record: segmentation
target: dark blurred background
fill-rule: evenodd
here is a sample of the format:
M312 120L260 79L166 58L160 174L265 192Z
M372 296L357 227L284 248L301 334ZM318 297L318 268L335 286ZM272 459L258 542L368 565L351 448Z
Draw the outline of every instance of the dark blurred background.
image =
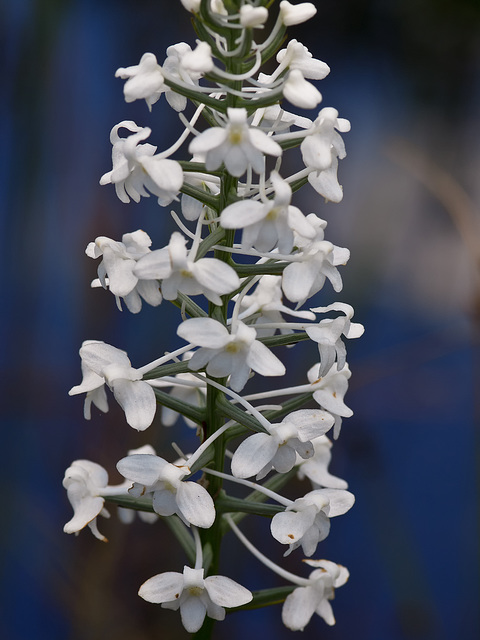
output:
M345 287L340 297L326 289L314 300L319 306L336 298L355 305L355 319L366 325L365 337L348 345L353 376L346 403L354 410L333 450L332 471L347 480L358 501L352 512L332 522L332 532L315 554L348 566L352 575L333 603L338 625L329 629L317 616L300 637L339 640L474 640L480 637L478 528L479 500L478 340L480 315L479 260L480 144L480 3L474 0L322 0L315 19L289 32L333 69L322 83L323 106L333 106L353 123L345 137L348 155L339 168L345 196L341 205L326 204L307 186L295 201L307 213L313 210L328 221L327 238L352 250L351 262L342 271ZM126 105L115 69L137 63L146 50L163 60L167 46L182 40L195 44L188 14L177 0L4 0L0 4L2 87L0 94L1 167L1 253L2 492L0 636L6 640L146 640L185 636L178 615L142 601L135 593L146 578L166 570L181 571L186 559L163 524L120 524L113 507L111 519L99 522L110 543L104 545L85 530L76 538L61 533L72 512L61 484L65 468L76 458L89 458L107 467L112 484L120 480L114 465L130 449L151 441L166 457L173 431L154 427L140 435L129 428L112 398L107 416L96 412L90 422L82 420L83 397L68 398L67 391L81 379L78 349L84 339L102 339L128 352L134 366L140 366L177 344L174 310L145 308L138 317L117 310L112 295L89 287L97 265L84 255L85 246L99 234L119 239L123 233L141 228L150 234L156 247L165 246L172 228L168 210L160 209L154 198L126 206L116 199L113 187L99 187L98 179L111 168L110 127L126 118L153 129L151 142L164 149L175 140L181 126L162 99L149 114L144 102ZM280 606L247 614L233 614L217 628L215 638L294 637L280 624ZM233 539L226 541L225 572L251 588L285 584L246 556ZM285 352L294 382L304 383L304 361L316 362L312 346L309 352ZM247 527L250 537L268 535L268 523L258 518ZM174 439L186 447L192 432L178 422ZM272 541L263 543L266 552L279 562L282 550ZM287 567L300 573L299 558L292 554Z

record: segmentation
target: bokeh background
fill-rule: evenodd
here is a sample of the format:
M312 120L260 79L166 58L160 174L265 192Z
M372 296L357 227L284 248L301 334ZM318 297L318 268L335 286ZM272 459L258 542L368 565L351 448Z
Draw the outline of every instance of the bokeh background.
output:
M348 566L352 576L333 604L338 624L330 629L317 617L300 637L333 640L474 640L479 637L479 479L478 344L480 313L479 263L480 149L480 6L477 0L321 0L316 19L289 32L333 68L321 85L325 106L335 106L354 126L345 137L348 153L339 170L345 194L342 204L325 204L307 187L295 203L328 219L327 238L353 252L349 265L342 271L345 287L340 299L355 305L356 319L366 325L365 337L348 345L353 375L347 401L356 414L346 422L334 450L333 472L347 479L358 500L354 510L332 522L332 532L316 554ZM165 454L173 432L156 428L139 435L129 428L114 401L108 414L82 420L82 398L68 398L68 389L80 381L78 349L84 339L101 339L127 350L134 365L140 366L176 344L174 311L147 308L138 316L117 312L112 295L89 288L97 265L84 255L85 246L99 234L119 239L123 233L143 227L158 247L165 245L172 229L169 214L152 199L124 206L109 187L99 187L98 179L111 168L109 130L126 118L153 129L152 141L162 149L175 140L180 124L162 101L149 113L144 103L125 104L120 80L114 79L115 68L136 64L145 51L153 51L161 61L168 45L182 40L195 43L188 16L178 0L4 0L0 4L2 87L0 94L1 292L2 496L0 614L0 636L6 640L143 640L186 637L176 614L143 602L135 593L145 579L163 570L180 570L185 560L165 527L138 522L121 526L112 508L112 518L99 523L111 542L104 545L84 530L77 538L61 533L72 512L60 483L65 469L76 457L93 459L108 468L112 482L120 480L114 464L129 449L151 441ZM233 614L216 629L216 639L295 637L280 624L280 606L247 614ZM248 587L281 585L231 540L226 543L225 570ZM287 354L294 381L303 382L305 358L314 363L315 353ZM191 433L178 423L174 438L187 448ZM249 536L264 535L265 521L250 524ZM264 547L277 560L282 556L272 540ZM327 290L317 300L321 305L333 295ZM288 567L300 572L297 557Z

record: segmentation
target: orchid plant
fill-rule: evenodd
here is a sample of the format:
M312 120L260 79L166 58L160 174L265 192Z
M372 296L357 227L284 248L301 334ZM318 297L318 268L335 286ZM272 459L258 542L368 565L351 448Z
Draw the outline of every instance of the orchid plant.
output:
M349 131L350 123L329 106L317 111L323 97L311 80L322 80L330 69L297 40L286 40L286 29L311 19L317 11L313 3L281 1L276 12L270 0L180 0L191 15L198 39L193 49L186 42L169 46L161 66L153 53L145 53L138 64L117 70L116 75L124 81L125 102L144 99L150 111L163 96L181 121L182 131L176 143L162 152L147 141L152 131L126 119L111 129L112 168L99 182L113 185L122 203L155 195L161 208L179 201L181 214L171 212L178 228L163 248L151 249L152 239L142 229L124 234L120 241L100 236L85 249L88 257L99 260L98 277L91 285L113 292L117 305L137 314L144 304L160 306L166 299L181 309L177 333L185 344L136 369L125 351L95 339L83 342L80 352L83 380L69 394L85 394L84 414L90 420L92 406L107 413L109 389L124 411L127 424L139 431L177 424L179 418L198 431L198 447L191 453L166 451L160 456L150 445L130 452L116 465L125 482L109 486L107 471L93 461L75 460L65 473L64 485L75 514L63 530L74 534L87 527L102 541L97 521L108 514L105 504L118 505L120 518L127 522L137 510L145 521L171 528L188 557L183 570L150 576L138 590L142 599L179 612L185 629L199 638L209 638L214 620L225 618L225 608L249 608L283 601L282 620L289 629L302 630L315 612L331 626L335 622L330 601L349 576L347 569L328 560L311 558L330 531L330 519L348 512L355 500L345 481L328 473L333 440L339 436L342 419L353 413L343 402L350 376L344 340L361 336L364 327L352 321L353 307L343 302L309 308L307 301L324 288L343 289L339 267L347 262L350 252L325 240L326 221L291 204L297 191L308 183L326 200L339 203L343 194L337 178L338 161L346 155L341 133ZM230 530L250 553L287 583L259 592L221 575L221 541ZM308 576L293 574L265 556L239 528L245 516L271 518L271 534L288 555L301 548L313 570ZM276 379L288 373L276 348L309 340L318 345L318 359L307 364L304 384L283 387ZM280 492L293 477L312 484L303 496L291 501ZM283 156L295 148L305 167L289 176ZM256 376L276 378L268 391L254 392ZM297 108L317 110L313 120L287 110L284 101ZM243 500L228 493L233 482L247 491ZM260 70L272 58L277 64L270 76ZM190 160L174 159L180 149L188 151Z

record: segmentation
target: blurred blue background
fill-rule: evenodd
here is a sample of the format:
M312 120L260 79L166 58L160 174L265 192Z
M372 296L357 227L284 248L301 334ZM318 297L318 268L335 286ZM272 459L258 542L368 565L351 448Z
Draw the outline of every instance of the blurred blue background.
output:
M329 629L318 617L304 630L303 638L374 640L476 640L479 636L479 478L478 345L480 310L479 266L480 138L480 8L477 0L323 0L313 21L289 32L333 69L321 85L325 106L335 106L354 126L345 137L348 153L339 170L346 197L340 205L325 204L307 186L295 203L328 219L327 238L352 250L340 299L356 306L356 320L366 324L365 337L348 346L353 374L347 402L354 410L334 448L333 472L347 479L358 500L354 510L332 522L332 532L316 554L348 566L352 577L333 603L338 625ZM98 186L99 177L111 168L109 130L126 118L153 129L152 142L164 149L176 139L179 123L162 100L150 115L144 103L125 104L115 69L137 63L144 51L152 51L162 61L166 47L182 40L195 44L188 14L177 0L4 0L0 5L2 88L0 96L1 168L1 256L2 492L0 636L8 640L125 640L186 637L177 615L141 601L135 594L143 580L163 570L181 570L185 559L162 525L120 525L115 515L99 524L111 542L103 545L86 531L76 538L61 533L72 512L61 484L65 468L76 458L90 458L108 468L112 483L120 480L114 464L128 449L150 442L166 454L171 431L153 428L140 436L129 428L114 401L108 414L82 420L83 398L68 398L68 389L80 381L78 349L84 339L102 339L128 351L134 366L140 366L174 345L176 311L147 308L138 316L117 312L112 295L89 288L97 265L84 255L85 246L99 234L119 239L123 233L143 227L158 247L166 245L172 227L168 214L152 199L126 206L116 199L113 188ZM270 638L293 638L280 622L280 607L233 616L217 627L215 638L237 640L248 634ZM252 560L245 563L234 540L226 543L225 571L250 588L283 584ZM295 355L288 353L296 381L303 382L305 357L313 365L315 354ZM178 425L177 443L188 443L189 431ZM265 521L250 524L249 535L265 531ZM270 542L269 553L279 561L282 551ZM329 291L317 298L320 305L333 294ZM298 573L298 557L287 566Z

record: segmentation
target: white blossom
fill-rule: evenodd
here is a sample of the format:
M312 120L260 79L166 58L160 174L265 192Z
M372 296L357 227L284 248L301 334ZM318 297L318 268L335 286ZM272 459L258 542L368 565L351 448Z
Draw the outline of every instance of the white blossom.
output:
M296 464L297 455L306 460L314 455L312 440L326 433L333 425L334 420L331 415L324 411L304 409L292 412L277 424L272 424L269 428L269 433L257 433L245 439L239 446L233 456L231 466L233 475L240 478L246 478L256 475L257 480L262 479L273 469L280 473L285 473L291 470Z
M139 99L145 99L148 107L150 111L152 106L160 98L164 85L164 79L160 67L154 54L150 53L144 53L138 65L117 69L115 76L127 80L124 86L124 95L127 103Z
M187 526L191 524L198 527L207 528L211 527L215 519L215 510L213 501L207 490L197 482L182 480L191 473L187 466L171 464L159 456L147 454L134 454L121 459L117 464L118 471L126 478L134 483L129 492L133 497L139 497L152 493L152 503L154 511L159 515L166 516L177 514Z
M213 127L206 130L193 139L189 147L189 153L205 155L205 165L208 172L218 169L224 163L227 170L232 176L241 177L249 165L258 173L264 173L264 155L280 156L282 152L281 146L260 129L248 126L246 108L227 108L228 120L225 127Z
M253 7L252 5L244 4L240 9L240 22L243 27L248 28L263 28L264 23L268 20L268 9L265 7Z
M194 74L198 77L213 70L214 64L212 57L212 53L210 45L208 43L201 41L197 41L197 45L195 49L184 54L181 59L181 67L190 74Z
M312 121L308 118L291 113L285 110L280 105L272 105L264 109L261 122L263 128L276 132L289 131L291 126L295 126L304 129L309 129L312 125Z
M258 338L274 335L276 330L275 328L262 328L262 324L283 323L282 313L301 318L311 320L315 320L315 314L307 310L294 310L284 305L282 301L282 292L281 288L282 276L267 275L263 275L260 279L253 293L242 297L240 305L243 310L240 315L240 319L244 320L248 318L249 324L254 317L254 325ZM281 327L280 333L285 334L292 333L291 329Z
M287 67L292 70L299 70L302 74L304 78L319 80L323 79L330 73L330 67L322 61L315 59L307 48L295 39L291 39L286 48L281 50L277 54L276 59L282 68Z
M108 406L104 397L104 384L106 383L113 392L117 401L125 412L127 423L132 427L140 431L145 430L152 422L155 415L156 407L155 395L151 386L142 380L142 374L132 367L129 358L125 352L103 342L88 340L83 343L80 350L83 378L82 383L70 389L69 395L86 394L84 415L86 419L90 419L90 406L92 402L103 411L108 411Z
M195 261L195 255L186 251L186 239L178 232L173 232L168 247L151 252L140 259L134 267L134 273L136 277L144 279L157 279L162 280L161 288L163 297L168 300L176 300L179 291L188 295L197 295L202 294L215 304L222 305L220 296L232 292L240 286L240 281L235 271L229 265L215 258L203 258Z
M292 69L289 73L283 85L283 95L289 102L298 107L304 109L314 109L322 100L322 96L319 90L311 83L307 81L302 73L299 69Z
M286 0L282 0L280 3L280 16L282 21L285 26L293 26L304 22L310 19L316 14L317 10L314 4L309 2L305 2L294 5Z
M236 323L236 327L229 332L225 326L212 318L191 318L180 324L177 330L177 334L184 339L201 348L196 351L189 362L189 368L196 371L205 367L208 374L214 377L220 378L230 375L230 386L235 391L241 391L247 382L251 369L264 376L281 376L285 374L285 367L277 357L264 345L256 339L256 332L253 327L249 327L240 321Z
M243 229L242 236L242 249L248 249L252 247L261 252L267 252L277 247L281 253L290 253L294 242L294 229L308 237L315 238L315 229L310 225L300 209L290 204L292 193L290 185L275 171L270 174L270 179L275 192L274 198L264 202L247 199L236 202L228 206L222 211L220 219L221 224L224 228Z
M312 127L312 133L303 139L301 146L301 150L304 163L309 168L314 170L309 175L308 180L315 190L329 201L340 202L343 197L343 191L337 180L338 159L343 159L346 154L344 142L338 131L345 132L350 131L350 121L338 117L338 110L328 107L321 110Z
M353 412L344 402L344 397L348 387L348 381L351 376L351 372L347 362L339 371L335 363L323 376L319 376L320 366L320 362L311 367L307 373L308 379L314 389L313 398L319 405L334 416L335 422L333 431L335 440L339 436L343 417L351 417Z
M98 530L96 519L99 514L107 518L111 516L104 507L105 500L101 495L102 490L106 488L108 483L108 473L103 467L96 463L88 460L75 460L66 471L64 476L63 485L67 492L68 498L74 510L74 515L70 521L66 523L63 530L67 534L76 533L88 525L95 537L103 541L108 541Z
M310 585L303 587L299 587L286 597L282 610L282 620L286 627L294 631L303 630L310 620L313 614L317 613L329 625L335 625L335 620L330 603L334 598L334 590L346 583L349 577L349 572L345 567L326 560L304 560L307 564L316 568L309 576Z
M183 172L178 162L159 156L155 156L156 147L150 144L138 144L149 136L152 131L147 127L139 127L132 121L123 121L112 128L110 139L113 146L112 153L113 170L101 176L100 185L111 183L115 185L117 195L122 202L129 203L131 197L135 202L139 202L141 197L150 197L148 191L157 196L159 205L165 206L171 203L176 197L183 183ZM123 127L133 133L126 138L121 138L118 132Z
M325 489L312 490L302 498L297 499L292 505L288 506L284 512L278 513L272 518L271 527L271 532L274 538L281 543L289 546L284 555L286 556L301 545L305 556L310 557L315 551L318 543L329 535L330 523L329 518L344 514L353 506L355 499L351 492L339 489Z
M253 596L251 592L228 577L215 575L204 578L204 569L195 569L185 566L182 574L177 572L167 572L154 576L146 581L140 588L139 595L148 602L161 604L163 608L180 611L183 627L190 633L195 633L200 629L206 616L218 620L223 620L225 616L225 608L238 607L251 601Z
M290 301L295 302L300 306L309 298L322 289L326 279L330 281L335 291L341 291L343 284L337 266L347 262L350 255L348 249L337 247L325 240L323 230L327 223L313 214L306 215L306 220L317 232L313 239L303 236L298 231L295 235L295 245L299 248L299 252L295 254L296 260L291 262L284 270L282 276L282 288L286 296Z
M89 257L96 259L102 255L102 260L99 265L97 271L99 278L92 282L92 287L102 286L104 289L109 288L116 298L118 307L121 311L120 299L123 298L128 309L133 313L138 313L142 306L142 299L152 306L157 306L162 302L162 297L158 283L154 280L140 280L133 272L138 259L150 252L151 239L144 231L139 230L122 235L122 243L103 236L98 237L87 246L86 253Z
M314 489L323 487L337 489L348 489L348 484L344 480L329 473L328 469L331 459L331 451L332 443L327 436L323 435L312 440L312 444L314 449L314 455L306 460L297 459L298 467L298 476L300 480L306 477L311 481Z
M352 305L338 302L325 307L312 308L311 311L318 313L325 313L331 311L340 311L345 314L334 319L323 319L317 324L313 324L306 327L306 332L313 341L317 342L320 356L320 364L318 378L328 373L336 360L337 364L337 370L340 371L346 365L346 349L342 337L351 338L356 338L361 336L364 332L364 327L359 323L350 322L354 312Z

